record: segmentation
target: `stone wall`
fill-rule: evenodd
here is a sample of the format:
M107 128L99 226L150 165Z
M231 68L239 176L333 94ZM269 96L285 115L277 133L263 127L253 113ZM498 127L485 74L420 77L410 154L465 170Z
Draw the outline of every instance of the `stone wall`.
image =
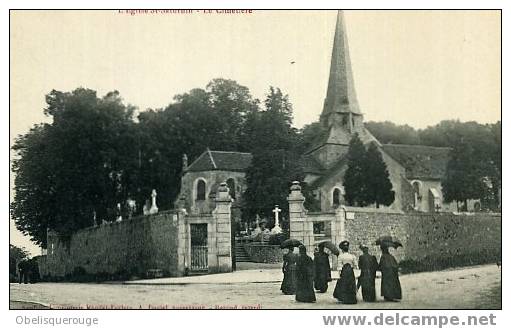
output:
M333 213L309 213L303 207L304 199L298 182L294 182L288 199L290 212L290 237L300 240L307 248L310 255L317 244L312 229L314 222L329 221L331 232L330 240L337 245L343 240L348 240L351 245L350 251L358 256L361 252L358 247L361 244L369 245L371 254L380 255L379 247L375 245L376 239L383 235L390 235L400 240L404 247L390 251L397 259L417 270L432 270L446 267L477 264L493 261L501 258L501 214L471 213L471 214L403 212L386 208L374 208L340 207ZM333 256L331 265L335 268L336 260Z
M405 250L407 260L418 263L416 266L427 268L435 267L440 268L445 267L450 264L459 265L468 265L492 262L501 259L501 245L502 239L501 214L490 214L482 213L458 215L450 213L443 213L439 214L419 214L408 217L408 237Z
M284 252L279 245L271 245L254 242L250 243L244 244L244 248L247 254L252 262L261 263L281 263L283 259Z
M381 235L391 235L403 242L403 247L391 251L399 261L405 261L440 263L456 262L456 257L465 258L467 263L477 263L481 261L474 258L479 256L494 259L500 256L501 250L501 214L487 214L481 213L456 215L452 213L399 213L370 211L354 211L354 219L345 219L346 235L347 239L352 244L354 253L359 254L358 245L364 243L370 246L372 254L380 254L379 250L374 241Z
M405 259L404 249L405 250L408 237L408 223L407 216L400 212L395 211L370 209L350 207L347 212L353 215L348 215L345 221L346 239L351 243L351 251L358 256L361 252L358 247L361 244L366 244L370 249L370 254L378 255L381 253L378 246L374 245L377 238L383 235L390 235L398 239L402 242L405 248L399 248L391 251L398 261Z
M143 276L150 269L161 269L165 275L176 276L182 274L178 270L178 214L173 212L163 212L155 215L139 217L116 223L111 223L95 227L86 228L68 237L60 236L52 232L48 233L48 250L46 259L41 263L42 276L49 277L64 277L78 271L84 271L88 274L115 274L124 273L130 276Z
M160 270L164 276L183 276L190 270L191 258L191 247L190 224L207 224L207 273L232 272L231 237L231 199L228 188L225 183L221 183L213 200L216 208L210 213L188 215L185 209L179 207L177 211L161 212L155 215L145 216L83 229L70 236L61 236L53 232L48 232L48 249L47 256L39 262L42 275L50 279L92 275L106 279L115 278L144 277L149 270Z

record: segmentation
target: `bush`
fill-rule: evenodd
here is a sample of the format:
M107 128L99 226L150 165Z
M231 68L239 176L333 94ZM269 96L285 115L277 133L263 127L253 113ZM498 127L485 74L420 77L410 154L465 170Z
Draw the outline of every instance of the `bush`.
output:
M448 255L440 257L436 256L427 256L419 260L404 260L398 263L402 274L431 271L436 271L456 267L480 265L494 262L501 261L501 256L499 251L493 250L483 250L464 254L462 255Z
M283 232L282 233L271 235L268 242L271 245L281 245L282 243L283 242L289 238L288 234Z
M65 281L76 282L90 282L94 280L94 277L86 272L86 271L83 267L79 266L74 268L72 273L67 275L66 276Z

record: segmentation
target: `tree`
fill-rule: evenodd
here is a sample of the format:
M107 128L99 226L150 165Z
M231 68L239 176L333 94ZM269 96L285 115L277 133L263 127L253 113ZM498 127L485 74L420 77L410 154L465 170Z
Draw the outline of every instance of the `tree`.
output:
M220 120L218 122L220 131L223 138L223 150L241 150L243 146L240 141L243 131L243 127L247 117L259 110L259 101L253 98L248 88L239 84L233 80L216 78L212 80L206 87L206 91L208 94L212 110L216 112L217 116Z
M392 184L389 178L389 172L380 152L377 145L374 142L369 145L366 155L366 161L365 163L367 168L365 177L367 189L366 194L367 197L365 201L369 204L375 204L378 209L380 205L390 206L394 201L395 196L392 190Z
M292 104L288 101L288 96L283 94L279 88L270 87L269 91L264 102L265 106L265 110L250 113L247 117L243 129L244 133L242 137L240 149L248 152L267 150L288 150L296 154L298 143L298 131L292 127Z
M214 79L207 85L206 89L196 88L186 93L175 96L173 102L163 109L142 112L139 116L138 132L140 137L140 175L139 186L140 192L138 202L143 203L148 199L152 189L157 189L159 208L165 210L173 207L173 202L179 193L182 173L182 155L186 153L191 162L208 148L223 151L237 151L250 150L251 140L246 145L241 142L244 131L243 126L248 119L257 113L258 101L253 99L247 87L240 85L234 80Z
M17 271L16 267L19 262L23 260L28 260L28 259L30 255L28 251L23 247L18 247L11 244L9 244L9 272L10 274L15 276Z
M347 154L348 162L347 169L344 176L345 198L348 204L362 207L375 204L378 209L380 205L390 206L394 201L394 191L392 191L392 184L389 178L389 173L378 147L375 143L371 143L367 150L356 133L350 142L349 149Z
M43 112L54 119L51 124L36 125L28 133L17 138L12 148L16 156L12 163L12 170L15 175L15 195L11 207L11 215L20 231L31 236L32 241L44 247L46 246L46 232L48 228L64 234L69 234L77 230L94 224L94 217L98 220L114 220L116 204L124 200L135 186L136 168L136 154L134 124L131 118L134 108L123 104L118 92L111 92L101 98L96 97L96 91L80 88L70 92L51 91L46 97L47 107Z
M355 134L350 141L349 148L347 154L347 169L344 176L345 200L350 205L354 205L363 207L368 205L367 198L368 200L367 193L368 193L366 181L367 181L366 176L367 176L366 167L367 159L366 150L357 133Z
M173 201L179 191L182 166L181 159L185 152L191 160L198 156L208 147L219 150L239 150L244 123L258 112L258 101L252 98L248 89L232 80L215 79L204 89L193 89L189 92L175 96L174 101L163 109L146 111L140 114L136 124L132 118L135 108L124 104L118 92L111 92L99 99L95 91L82 88L69 92L52 91L46 96L47 107L43 112L54 120L51 124L36 125L26 134L17 138L12 148L15 154L11 169L15 175L15 196L11 206L11 215L20 231L31 236L32 241L46 247L46 229L52 229L62 234L71 234L82 228L90 226L103 220L112 221L116 216L117 203L123 205L128 197L137 200L139 213L153 188L157 190L159 209L164 210L173 207Z
M487 186L484 181L485 174L484 170L478 162L474 160L476 156L472 145L462 140L454 147L447 167L447 173L445 178L442 182L442 190L445 202L450 202L454 201L459 202L463 202L464 206L463 209L467 211L467 201L470 199L478 199L482 198L487 190Z
M389 121L379 122L370 121L365 124L366 128L382 143L387 144L420 144L419 132L412 127L405 125L397 125Z
M247 169L246 176L247 188L244 193L243 198L242 212L244 220L253 220L256 215L268 218L273 218L272 210L277 203L283 210L282 217L287 217L288 210L287 203L287 199L291 182L296 180L302 181L304 176L296 158L291 152L283 150L260 150L253 153L252 165Z
M276 203L283 209L283 219L288 215L287 198L291 182L297 180L302 182L304 175L299 161L300 155L298 148L298 131L292 127L292 106L288 99L288 96L283 94L281 89L271 87L264 102L266 110L252 113L247 119L245 126L244 144L250 145L253 156L252 164L247 170L246 176L247 188L243 195L244 203L242 207L243 216L244 220L253 220L256 215L273 218L272 210Z
M311 147L315 146L317 142L321 142L325 140L326 135L328 134L328 130L319 122L313 122L313 123L305 125L303 127L299 132L299 141L300 153L304 153L311 149Z

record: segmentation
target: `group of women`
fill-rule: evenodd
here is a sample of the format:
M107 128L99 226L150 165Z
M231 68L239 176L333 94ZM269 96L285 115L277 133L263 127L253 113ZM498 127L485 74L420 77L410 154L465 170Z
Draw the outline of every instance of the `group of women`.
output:
M364 245L359 246L363 253L359 258L349 252L349 241L344 241L339 244L340 253L337 258L340 277L337 282L333 294L334 298L344 304L357 304L357 291L361 286L363 301L372 302L376 301L375 279L377 271L381 271L382 276L381 287L381 295L387 301L399 301L402 297L401 287L398 275L398 265L396 259L389 253L389 248L396 245L393 241L384 241L379 245L382 253L379 264L375 256L369 254L368 247ZM294 254L294 247L288 247L289 252L284 255L283 271L284 277L281 287L282 292L287 295L295 295L298 302L316 302L315 290L320 293L325 293L328 288L328 283L332 281L330 267L329 254L325 252L324 246L320 245L314 255L314 261L308 254L305 246L299 245L299 254ZM360 275L356 281L354 272L356 268L360 268Z

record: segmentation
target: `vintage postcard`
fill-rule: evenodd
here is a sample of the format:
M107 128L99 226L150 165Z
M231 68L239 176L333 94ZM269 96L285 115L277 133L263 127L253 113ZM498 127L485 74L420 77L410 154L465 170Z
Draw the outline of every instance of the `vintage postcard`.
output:
M502 309L502 247L501 10L350 10L123 9L117 10L10 10L10 194L9 309L164 309L169 310L242 309L463 309L496 310ZM460 318L458 324L492 324L492 316ZM326 325L345 321L333 316Z

